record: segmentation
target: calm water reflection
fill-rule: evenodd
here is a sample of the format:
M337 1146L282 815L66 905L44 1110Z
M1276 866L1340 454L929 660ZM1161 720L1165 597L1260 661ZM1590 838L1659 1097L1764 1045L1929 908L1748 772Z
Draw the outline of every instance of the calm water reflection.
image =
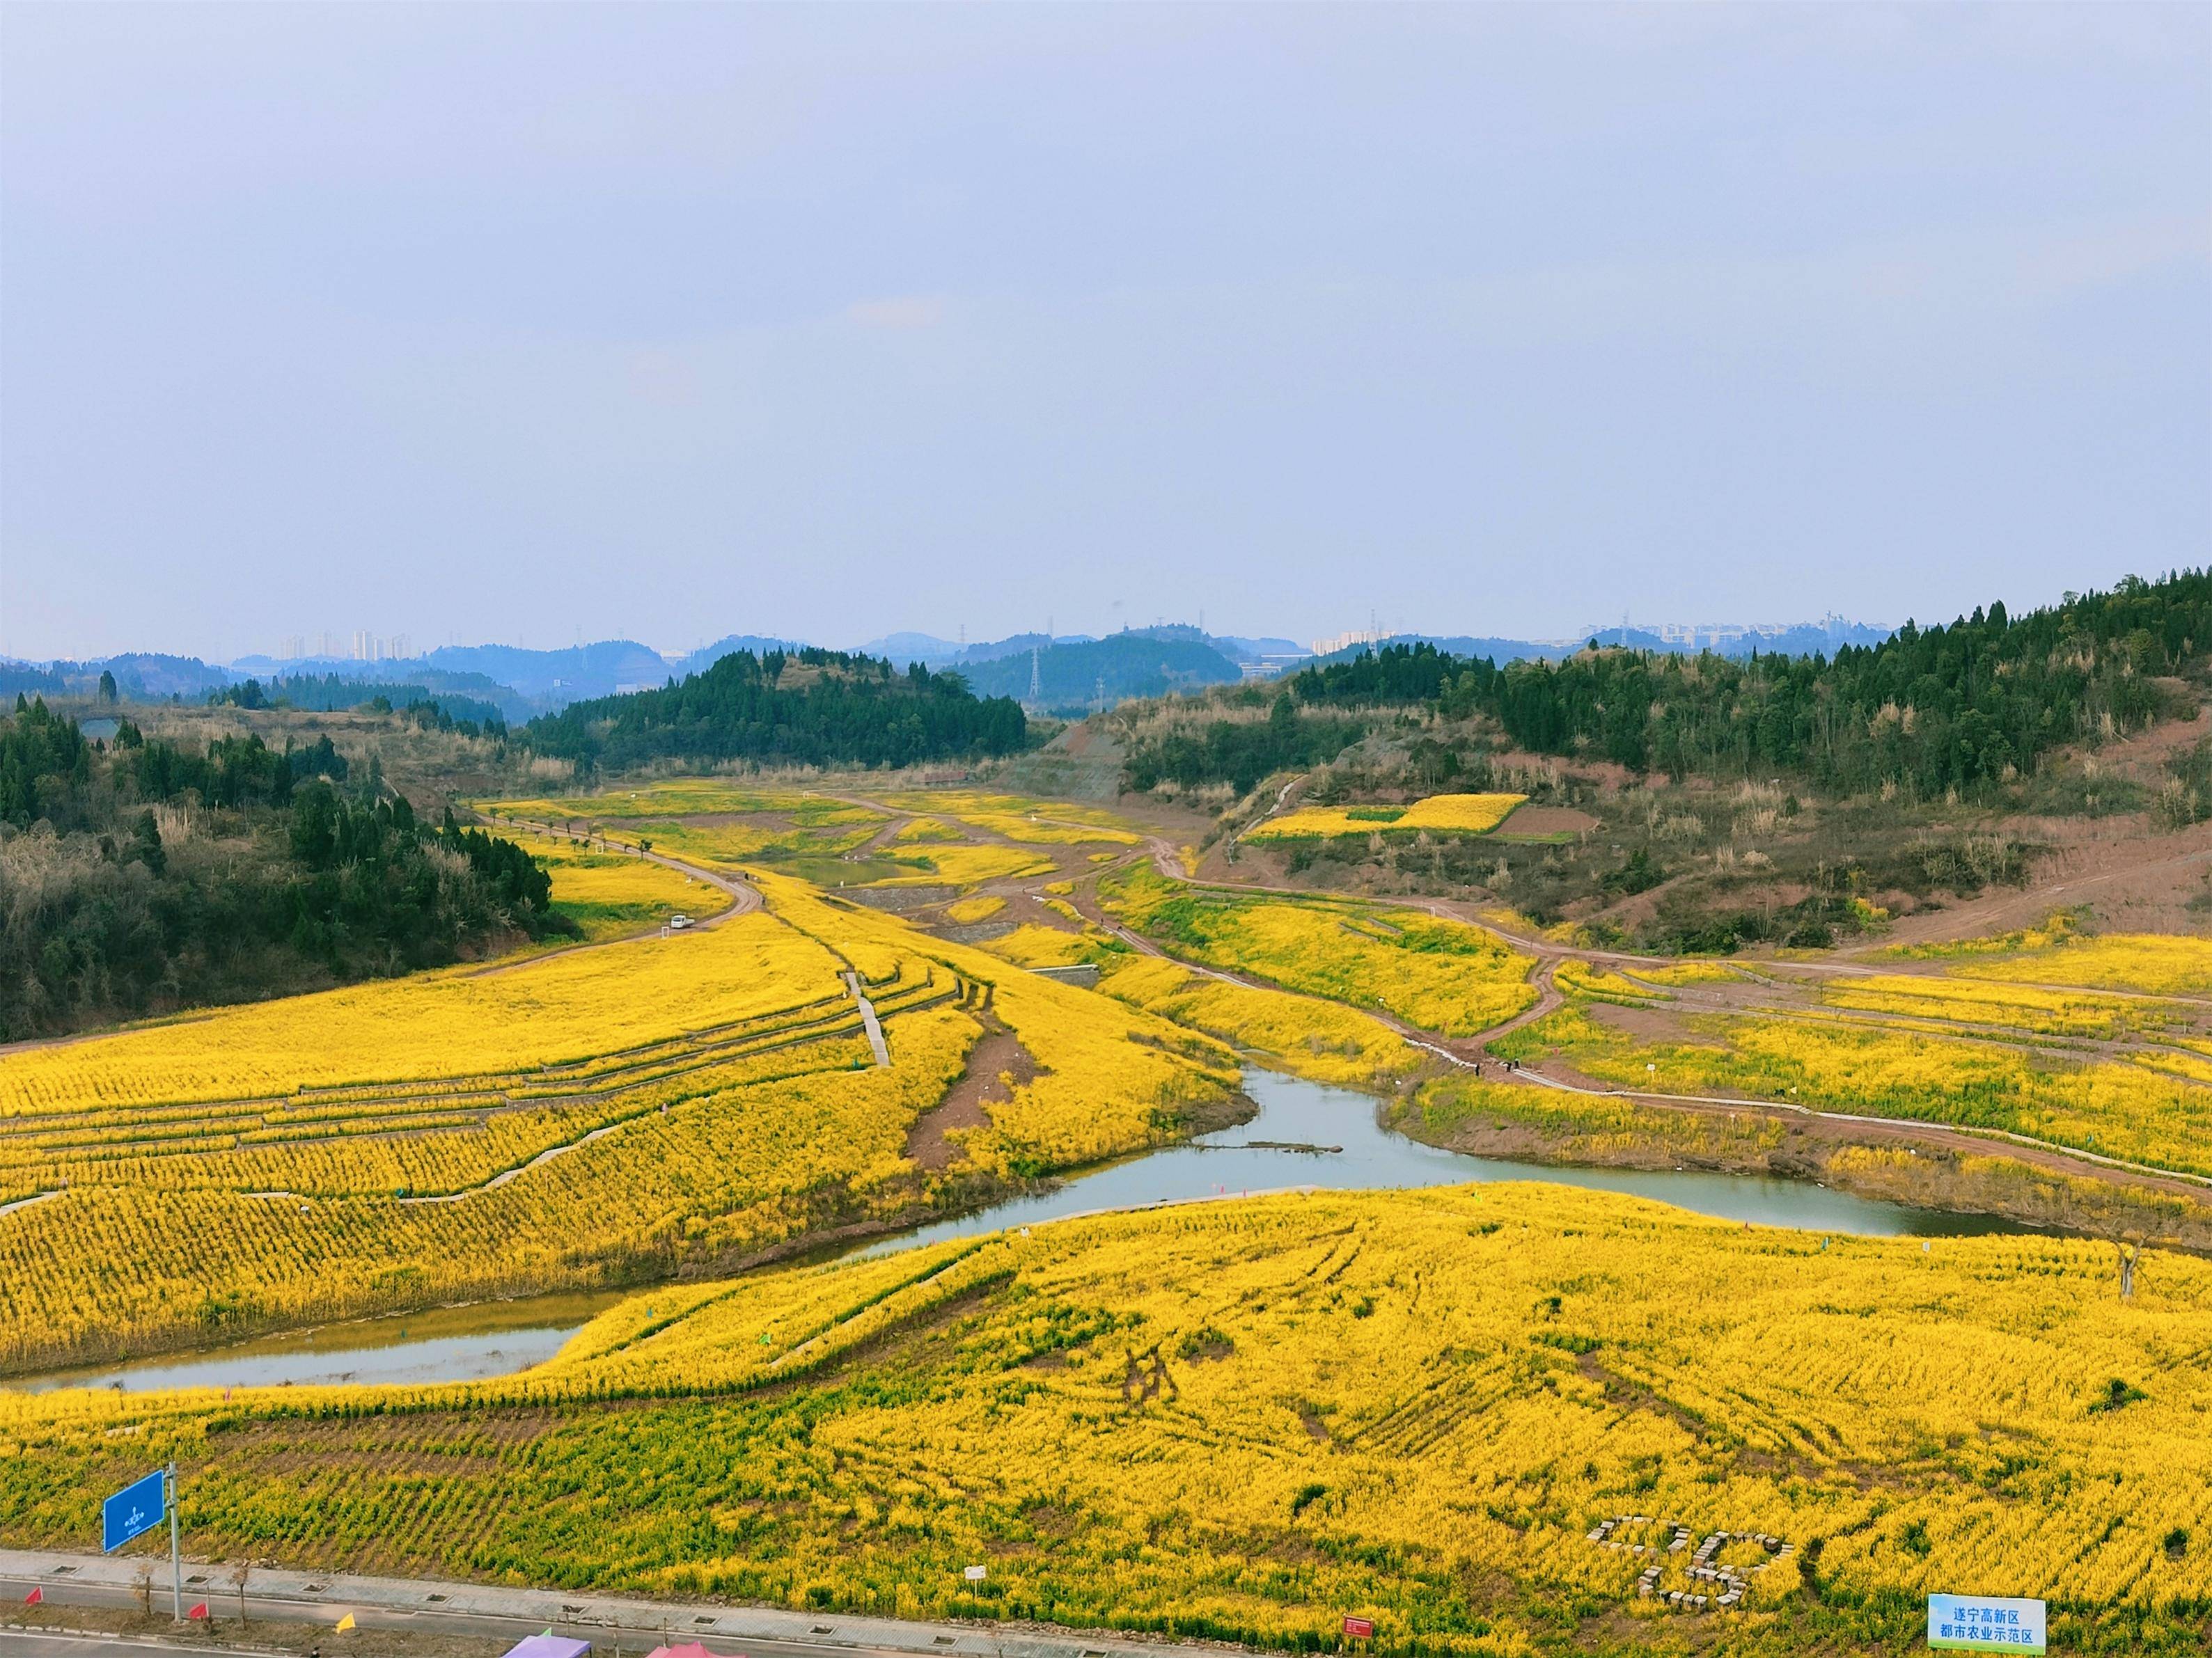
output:
M1335 1189L1376 1189L1520 1180L1633 1193L1711 1216L1765 1225L1864 1236L1960 1236L2025 1230L2003 1219L1905 1207L1784 1179L1698 1172L1582 1169L1472 1157L1429 1147L1381 1127L1372 1096L1265 1072L1247 1071L1244 1087L1261 1109L1246 1126L1093 1171L1049 1193L1011 1200L971 1216L937 1224L872 1247L872 1254L1102 1209L1304 1185ZM1321 1152L1282 1149L1284 1143L1328 1147Z
M1370 1096L1257 1070L1246 1072L1245 1087L1261 1110L1249 1124L1085 1173L1048 1193L1012 1199L967 1217L918 1229L868 1247L870 1255L1096 1211L1297 1186L1373 1190L1520 1179L1636 1194L1711 1216L1760 1224L1862 1236L1964 1236L2027 1230L1994 1218L1952 1214L1867 1199L1794 1181L1698 1172L1577 1169L1468 1157L1425 1146L1381 1127ZM166 1388L436 1382L479 1379L512 1373L548 1361L583 1323L628 1292L561 1294L356 1321L208 1351L25 1379L7 1384L35 1391L70 1386L143 1390Z

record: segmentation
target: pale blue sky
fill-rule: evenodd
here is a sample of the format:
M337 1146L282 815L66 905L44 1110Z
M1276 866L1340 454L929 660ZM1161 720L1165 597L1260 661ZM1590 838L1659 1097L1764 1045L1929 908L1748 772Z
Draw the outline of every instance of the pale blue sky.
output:
M987 638L1054 619L1062 632L1167 617L1304 637L1382 619L1423 630L1553 636L1627 610L1641 619L1945 616L1994 596L2017 604L2206 557L2212 533L2212 10L2199 5L1455 7L13 5L0 12L0 641L18 656L159 647L228 657L325 629L550 644L624 633L672 649L738 629L851 643L895 627Z

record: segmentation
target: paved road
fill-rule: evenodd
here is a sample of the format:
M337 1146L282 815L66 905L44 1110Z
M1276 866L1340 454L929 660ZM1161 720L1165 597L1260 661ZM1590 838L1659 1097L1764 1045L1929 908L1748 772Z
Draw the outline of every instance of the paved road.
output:
M209 1653L210 1649L204 1642L188 1644L143 1638L96 1635L51 1634L0 1629L0 1651L11 1658L94 1658L94 1655L170 1654L183 1652ZM244 1649L227 1649L234 1654Z
M207 1652L204 1643L188 1645L134 1637L37 1633L14 1630L0 1630L0 1650L13 1658L93 1658L93 1655L125 1655L134 1653Z
M546 1629L595 1643L599 1652L639 1654L659 1643L707 1643L712 1651L754 1658L889 1658L926 1653L934 1658L1158 1658L1171 1647L1109 1636L914 1621L839 1612L805 1613L774 1607L653 1600L588 1591L527 1588L453 1581L307 1573L287 1567L255 1570L247 1597L249 1626L239 1645L252 1647L253 1622L329 1630L349 1612L360 1629L517 1639ZM137 1558L0 1548L0 1617L11 1614L32 1583L43 1586L49 1611L64 1623L70 1606L133 1612L140 1606ZM225 1568L185 1563L204 1582L185 1586L186 1604L204 1597L216 1612L219 1637L236 1632L237 1594ZM326 1653L362 1655L395 1650L342 1638L320 1642ZM0 1658L12 1658L19 1641L61 1640L0 1628ZM160 1559L154 1588L157 1612L169 1605L167 1561ZM51 1646L52 1651L119 1651L115 1641L79 1639L77 1647Z

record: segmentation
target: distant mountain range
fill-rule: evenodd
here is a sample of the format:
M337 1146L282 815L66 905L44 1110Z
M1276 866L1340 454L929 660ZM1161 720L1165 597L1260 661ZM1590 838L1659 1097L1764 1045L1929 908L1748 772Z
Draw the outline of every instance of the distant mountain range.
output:
M917 659L933 668L996 661L1031 651L1103 642L1097 635L1023 633L990 642L967 643L947 641L922 633L902 632L872 640L859 648L867 654L886 657L901 665ZM1195 627L1182 624L1124 629L1106 639L1145 639L1200 643L1210 647L1233 664L1259 666L1306 658L1311 653L1291 640L1271 637L1254 638L1210 635Z
M660 686L705 670L728 653L802 649L802 641L734 633L686 654L666 656L635 640L611 640L549 651L495 644L439 647L419 658L370 662L326 656L286 660L257 654L222 665L189 657L136 652L89 660L28 663L0 659L0 695L90 695L105 671L113 675L119 695L127 701L198 700L249 677L318 681L317 701L328 707L350 686L362 687L361 701L386 690L411 701L423 695L467 698L517 722L583 701ZM1121 700L1275 674L1308 661L1345 659L1374 646L1360 642L1318 659L1288 638L1213 635L1186 624L1125 629L1103 637L1020 633L994 641L967 643L911 631L869 641L860 650L903 667L913 662L959 671L980 695L1012 695L1044 711L1075 714ZM1822 623L1749 629L1607 628L1589 635L1602 643L1669 652L1804 654L1881 641L1890 629L1831 618ZM1454 653L1506 661L1517 659L1560 659L1583 647L1588 639L1547 642L1485 636L1401 634L1382 643L1427 642Z

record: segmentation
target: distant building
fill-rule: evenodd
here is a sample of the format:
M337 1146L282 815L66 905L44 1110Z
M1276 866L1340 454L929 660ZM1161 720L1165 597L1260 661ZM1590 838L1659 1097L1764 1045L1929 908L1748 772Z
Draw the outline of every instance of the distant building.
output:
M1364 629L1356 629L1311 641L1311 653L1316 656L1324 656L1358 646L1378 644L1389 635L1377 626Z

